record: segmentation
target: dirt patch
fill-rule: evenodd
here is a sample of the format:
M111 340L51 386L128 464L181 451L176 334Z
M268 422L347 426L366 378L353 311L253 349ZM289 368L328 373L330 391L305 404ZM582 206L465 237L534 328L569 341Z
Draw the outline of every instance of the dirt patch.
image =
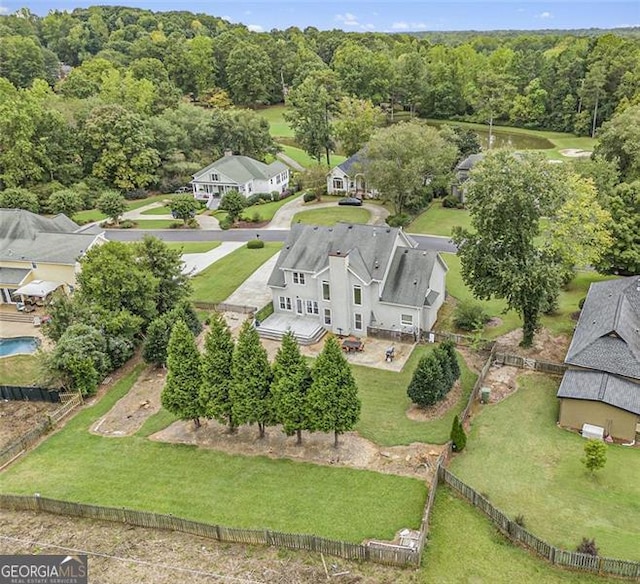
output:
M408 418L415 421L426 422L441 418L446 414L448 410L457 404L462 394L460 381L458 380L444 399L433 406L425 408L412 404L406 413Z
M0 401L0 449L8 445L31 430L45 419L46 415L60 407L59 403L40 402L30 401L3 401Z
M219 582L223 583L240 582L247 584L314 584L327 580L321 557L317 554L257 546L221 544L208 539L175 532L134 527L115 523L62 517L52 515L0 510L0 523L3 527L0 542L0 554L43 554L89 553L89 581L104 584L121 584L126 581L141 584L172 584L176 582ZM419 580L417 572L367 563L350 562L325 555L329 575L347 571L344 576L330 577L337 584L415 584Z
M532 347L526 349L520 346L522 339L522 329L520 328L501 336L496 339L497 347L497 351L501 353L508 353L550 362L562 363L564 359L571 340L569 336L563 335L553 336L549 330L544 328L535 334Z
M515 367L495 364L490 367L484 382L483 386L489 387L491 391L489 403L497 403L503 400L512 394L517 390L517 379L521 376L532 374L534 371L520 369Z
M587 151L580 149L571 148L567 149L562 149L559 151L563 156L573 158L586 158L592 155L592 151Z
M233 224L232 228L237 229L259 229L269 224L271 221L260 221L256 222L250 221L238 221Z
M226 427L212 420L205 420L197 431L191 422L175 422L163 430L151 436L150 439L164 442L196 445L203 448L209 448L236 455L261 455L273 458L283 458L325 465L334 465L371 470L384 473L415 477L428 481L431 479L436 460L444 446L415 443L408 446L400 446L381 448L360 436L355 432L349 432L340 436L338 449L333 448L333 435L321 433L303 434L303 443L300 447L295 444L295 437L288 437L277 427L268 428L265 438L259 440L257 426L244 426L238 429L237 434L229 435Z
M166 379L166 370L148 367L139 377L131 389L110 409L108 413L93 425L91 432L99 435L117 437L132 435L138 430L150 416L161 410L160 395Z
M498 317L491 317L485 326L491 328L495 328L499 326L503 323L502 319Z

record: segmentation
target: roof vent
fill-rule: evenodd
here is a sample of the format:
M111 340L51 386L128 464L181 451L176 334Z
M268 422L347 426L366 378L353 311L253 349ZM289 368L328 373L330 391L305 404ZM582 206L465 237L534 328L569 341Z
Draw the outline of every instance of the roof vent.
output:
M389 226L386 230L387 233L390 233L391 229Z
M348 225L348 229L352 229L353 227L353 225Z
M416 280L414 280L413 284L416 285L417 285L418 281Z
M329 232L332 232L333 230L332 226L331 228L330 226L328 229Z
M341 255L341 251L339 250L337 250L336 253L336 255L339 255L337 256Z
M404 252L404 254L408 254L408 249L405 249Z
M318 226L317 225L313 227L313 230L316 231L318 230Z

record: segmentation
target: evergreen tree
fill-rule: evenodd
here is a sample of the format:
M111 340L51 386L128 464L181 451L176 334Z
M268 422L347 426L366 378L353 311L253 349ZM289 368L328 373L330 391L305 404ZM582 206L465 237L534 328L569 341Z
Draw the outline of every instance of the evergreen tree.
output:
M193 420L196 428L200 427L200 416L204 415L199 399L200 377L200 356L193 336L184 321L180 320L174 325L169 341L167 353L167 363L168 371L166 383L161 395L161 402L164 408L178 417L182 420Z
M158 367L165 365L167 360L167 350L173 321L167 313L152 321L147 330L142 350L142 356L146 363L153 364Z
M183 320L193 335L197 337L202 331L202 325L193 306L189 301L185 299L178 302L170 312L170 316L171 322L175 322L178 320Z
M448 352L440 345L434 349L433 354L441 368L442 372L442 378L441 393L437 400L443 399L448 392L449 392L455 381L453 366Z
M414 373L408 388L407 393L410 398L414 403L423 408L434 405L442 396L446 394L445 387L444 375L437 357L433 352L422 356Z
M453 449L457 452L461 452L465 448L466 444L467 437L462 424L459 419L457 415L454 418L451 431L450 438L453 444Z
M334 337L329 337L314 364L312 371L312 383L308 393L310 429L326 432L334 431L334 445L337 449L339 434L352 429L359 419L361 407L356 384L348 364L337 341Z
M273 366L273 379L271 387L273 413L277 421L282 424L285 432L289 436L296 432L298 446L302 443L301 431L308 428L307 403L306 398L311 382L311 375L308 367L301 354L293 333L287 332L283 338L282 344L277 353Z
M234 433L236 425L232 413L232 405L230 395L232 380L232 363L234 344L229 328L221 314L215 312L211 319L210 329L205 338L204 352L201 363L201 369L202 383L200 389L200 398L204 411L204 415L208 418L216 419L220 423L228 424L229 433Z
M460 378L461 370L458 361L454 343L451 341L444 341L439 347L447 354L452 374L452 378L453 380L451 385Z
M270 388L272 375L266 352L262 346L257 332L253 326L251 320L247 320L242 326L233 355L232 364L232 384L229 392L231 404L231 412L236 424L250 423L257 423L259 428L259 437L263 439L265 432L265 427L272 422L272 417L270 401Z

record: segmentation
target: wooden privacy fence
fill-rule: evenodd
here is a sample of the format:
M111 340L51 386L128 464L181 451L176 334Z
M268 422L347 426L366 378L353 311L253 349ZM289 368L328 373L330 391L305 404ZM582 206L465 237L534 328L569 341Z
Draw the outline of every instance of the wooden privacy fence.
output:
M563 375L567 368L564 364L536 360L536 359L510 354L496 353L494 357L495 364L514 366L519 368L528 369L556 375Z
M22 511L46 512L60 515L123 523L141 527L171 530L208 538L221 542L264 545L322 553L350 560L365 560L389 565L405 567L409 566L418 567L421 555L415 550L398 546L390 546L378 547L341 541L335 541L311 535L284 533L265 529L238 529L192 521L173 516L122 508L106 507L69 502L35 496L0 495L0 508Z
M537 537L513 521L505 514L490 503L487 498L476 491L450 472L443 466L439 466L440 482L448 485L455 491L481 510L509 539L530 549L553 564L564 567L596 573L602 575L608 575L632 578L640 578L640 562L621 560L568 551L551 545Z
M6 385L0 385L0 399L15 401L41 401L55 403L60 402L59 391L54 389L48 389L37 387L14 386Z
M441 331L422 331L421 340L425 342L435 342L452 341L455 345L476 347L480 349L485 349L493 345L494 341L484 338Z
M59 397L61 405L48 415L28 432L12 442L0 451L0 469L15 459L26 450L37 443L40 439L59 423L76 407L82 403L82 396L78 393L60 393Z
M460 420L463 424L470 415L473 404L478 398L479 393L483 385L490 367L493 363L496 349L494 344L489 355L482 368L477 378L465 407L460 416Z

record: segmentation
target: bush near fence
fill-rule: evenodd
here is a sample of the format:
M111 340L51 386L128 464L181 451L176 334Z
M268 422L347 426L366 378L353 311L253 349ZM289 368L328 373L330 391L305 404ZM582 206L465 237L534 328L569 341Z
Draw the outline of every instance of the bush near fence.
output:
M172 516L121 508L107 507L75 503L35 496L0 495L0 508L22 511L44 512L61 515L122 523L142 527L171 530L208 538L221 542L264 545L322 553L350 560L365 560L383 564L404 567L418 567L420 560L420 555L417 551L399 546L378 547L341 541L330 540L312 535L284 533L263 529L238 529L192 521Z
M498 528L505 535L512 541L520 544L536 553L553 564L564 567L596 573L600 575L608 575L632 578L640 578L640 562L622 560L579 553L565 550L556 547L540 539L513 521L505 514L490 503L487 498L483 496L465 483L441 465L439 471L440 481L449 486L456 492L483 512Z

